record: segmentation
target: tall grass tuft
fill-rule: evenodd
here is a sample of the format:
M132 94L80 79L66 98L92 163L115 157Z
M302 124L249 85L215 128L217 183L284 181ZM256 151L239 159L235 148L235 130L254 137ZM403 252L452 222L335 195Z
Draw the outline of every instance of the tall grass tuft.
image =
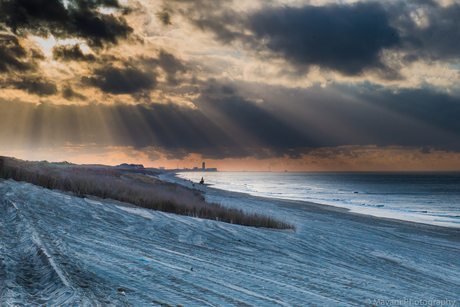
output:
M246 213L240 209L228 208L215 203L207 203L199 191L186 188L176 184L169 183L143 175L138 171L134 175L132 170L128 171L107 166L82 166L65 163L32 162L6 157L0 157L0 178L26 182L49 189L53 189L71 192L78 197L90 195L102 198L108 198L133 204L140 207L171 213L208 219L248 226L281 229L295 229L294 225L263 215ZM145 173L149 171L141 171Z

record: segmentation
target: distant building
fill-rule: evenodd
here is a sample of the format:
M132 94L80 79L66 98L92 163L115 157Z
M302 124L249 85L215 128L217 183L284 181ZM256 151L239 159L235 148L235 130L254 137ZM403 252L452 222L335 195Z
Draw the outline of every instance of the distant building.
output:
M165 167L159 167L159 170L165 170Z
M205 162L202 162L202 169L205 170Z
M216 172L217 170L217 168L208 168L204 169L197 167L193 167L193 169L186 168L184 167L185 168L181 171L192 171L209 172Z

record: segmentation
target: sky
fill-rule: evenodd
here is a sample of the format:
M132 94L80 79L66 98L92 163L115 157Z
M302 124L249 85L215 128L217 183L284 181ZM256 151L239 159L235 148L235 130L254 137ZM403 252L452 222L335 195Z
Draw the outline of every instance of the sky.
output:
M30 160L67 161L75 163L117 165L123 163L142 164L147 167L192 168L206 161L206 166L228 171L350 171L411 171L460 170L460 1L448 0L219 0L2 0L0 4L0 154Z

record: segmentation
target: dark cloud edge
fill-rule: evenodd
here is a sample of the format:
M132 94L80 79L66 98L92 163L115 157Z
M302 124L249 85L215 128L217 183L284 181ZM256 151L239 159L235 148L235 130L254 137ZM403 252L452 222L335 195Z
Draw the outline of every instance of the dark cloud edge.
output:
M459 17L460 3L455 3L444 8L431 0L418 0L393 2L373 1L348 4L329 4L322 6L291 7L287 5L278 7L269 4L261 9L245 15L235 11L225 2L220 5L206 6L209 1L200 0L186 2L180 1L171 1L165 2L171 14L181 14L200 30L212 32L216 40L223 44L242 43L245 50L254 56L269 60L273 58L283 58L302 74L308 72L308 67L317 66L322 69L336 71L345 76L358 76L370 73L386 80L399 80L404 78L400 73L400 67L410 65L415 61L424 61L428 63L435 61L460 61L460 24L456 21ZM427 8L430 25L425 28L419 28L409 16L417 8ZM382 50L390 50L407 54L401 61L388 64L382 63Z

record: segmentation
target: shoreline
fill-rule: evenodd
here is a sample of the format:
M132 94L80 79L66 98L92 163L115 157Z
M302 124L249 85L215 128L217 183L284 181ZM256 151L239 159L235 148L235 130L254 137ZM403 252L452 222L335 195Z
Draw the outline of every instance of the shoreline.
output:
M363 213L355 212L347 208L325 204L321 204L303 200L295 200L272 197L261 196L257 196L242 192L231 191L212 187L211 185L207 184L200 186L196 182L194 187L190 185L182 184L185 182L191 182L178 177L176 173L165 173L164 176L174 178L173 182L190 188L194 188L205 193L210 192L215 195L226 198L242 200L246 199L253 202L257 202L261 201L265 203L269 203L281 208L291 210L289 209L299 210L315 214L329 215L336 219L343 219L368 225L390 227L396 228L405 231L415 232L419 230L432 234L433 232L441 234L443 238L447 235L455 239L455 241L460 242L460 228L456 227L436 225L426 223L410 221L395 218L381 217Z
M298 226L296 232L281 231L252 227L128 206L113 202L79 198L26 183L8 181L0 185L0 221L5 229L3 238L4 248L0 250L0 273L5 272L6 282L18 282L16 276L23 276L25 259L33 265L28 282L9 289L0 301L36 305L44 300L51 305L61 306L64 302L87 303L99 302L104 304L118 300L122 305L150 306L153 301L163 305L202 306L204 301L208 305L243 306L374 306L373 301L406 299L419 300L457 300L460 287L459 232L453 229L398 221L350 213L346 210L310 203L262 198L205 187L203 195L212 201L221 201L222 205L264 214L287 220ZM38 294L32 296L20 295L32 289ZM24 259L24 250L29 252Z

